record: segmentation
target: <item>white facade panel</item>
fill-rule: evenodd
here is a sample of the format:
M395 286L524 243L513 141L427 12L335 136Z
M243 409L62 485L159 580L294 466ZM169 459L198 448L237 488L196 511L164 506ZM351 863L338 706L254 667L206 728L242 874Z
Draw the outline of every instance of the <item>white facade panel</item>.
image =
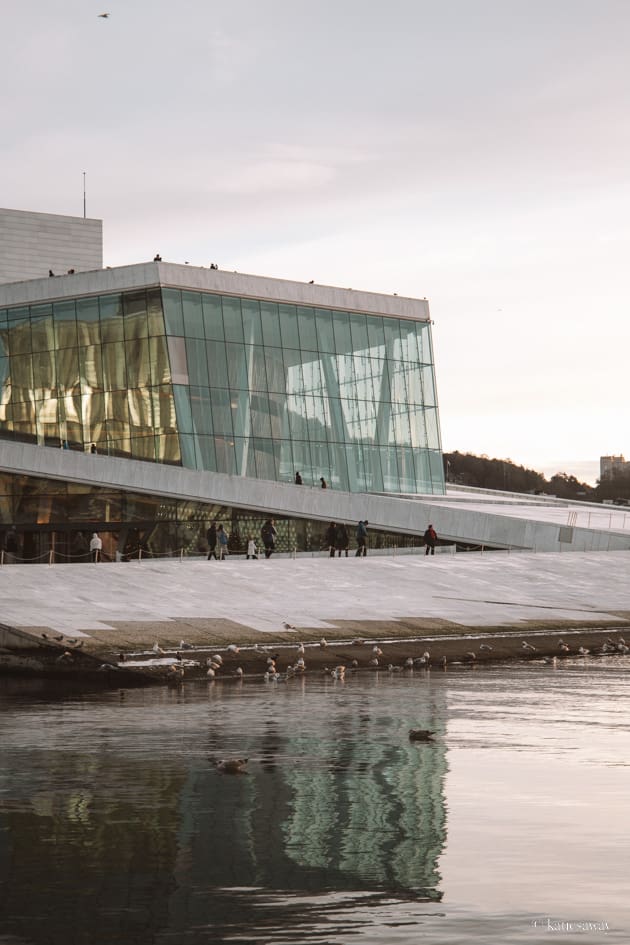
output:
M0 209L0 283L19 282L48 276L50 269L55 275L66 274L71 268L77 272L102 269L103 259L102 220L7 209Z

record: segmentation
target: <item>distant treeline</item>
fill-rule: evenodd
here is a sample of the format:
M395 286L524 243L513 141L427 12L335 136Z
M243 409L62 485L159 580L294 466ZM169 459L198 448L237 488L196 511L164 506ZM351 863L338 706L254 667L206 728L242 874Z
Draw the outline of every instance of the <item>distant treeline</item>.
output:
M614 479L601 481L594 487L579 481L575 476L562 472L558 472L548 480L541 473L515 464L510 459L502 460L457 451L444 454L445 475L448 482L474 487L532 494L546 494L563 498L587 501L600 501L604 499L630 498L630 472L626 475L616 475Z

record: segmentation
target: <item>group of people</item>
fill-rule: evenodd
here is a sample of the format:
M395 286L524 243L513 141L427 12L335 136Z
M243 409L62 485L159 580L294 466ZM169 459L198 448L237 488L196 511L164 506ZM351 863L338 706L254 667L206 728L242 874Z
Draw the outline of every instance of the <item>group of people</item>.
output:
M303 479L300 472L296 470L294 481L296 485L303 485ZM327 483L323 475L320 479L320 485L322 489L327 489Z
M350 544L348 529L344 523L330 522L325 533L325 545L328 549L330 558L334 558L336 553L340 558L343 554L348 558ZM223 560L228 556L229 536L223 525L212 523L206 533L208 548L208 559ZM274 519L270 518L263 523L260 533L265 558L269 559L275 550L277 532ZM358 522L356 529L356 540L357 544L356 557L365 557L367 553L368 529L369 521L365 519ZM434 554L437 543L437 533L431 523L424 532L425 555ZM249 535L247 542L247 550L246 559L258 559L258 548L254 535Z

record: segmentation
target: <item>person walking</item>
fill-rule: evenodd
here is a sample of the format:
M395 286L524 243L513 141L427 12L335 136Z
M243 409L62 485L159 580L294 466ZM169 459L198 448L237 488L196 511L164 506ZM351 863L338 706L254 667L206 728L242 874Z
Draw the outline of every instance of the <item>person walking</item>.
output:
M257 560L258 558L257 549L255 541L253 536L249 536L247 546L247 551L246 560L252 559Z
M295 477L295 484L299 485L303 485L303 480L300 472L296 470Z
M367 527L369 523L368 520L360 520L357 527L356 537L357 539L357 549L355 557L365 557L367 553L367 539L368 531Z
M327 484L325 479L324 477L320 477L320 482L322 490L327 488Z
M277 531L275 527L275 521L272 519L268 519L263 525L261 531L261 539L262 539L265 551L265 558L269 559L275 549L275 540L277 536Z
M217 539L219 547L219 560L223 560L229 555L228 546L229 536L222 524L219 524L217 531Z
M217 531L216 524L213 522L208 529L206 535L208 546L208 555L207 560L211 560L212 556L216 560L218 560L216 552L217 536Z
M425 556L435 554L435 548L437 541L437 534L432 524L429 524L424 534L425 550Z
M92 561L95 563L101 560L102 545L102 541L98 534L99 533L93 533L90 543L90 550Z
M93 454L97 454L98 451L97 450L96 444L93 442L91 445L90 449L90 453Z
M344 551L347 558L348 556L349 540L349 536L347 528L345 524L342 523L337 525L336 532L336 547L338 552L338 556L341 557Z
M334 558L335 556L336 542L337 532L336 523L331 522L328 527L325 534L325 542L329 551L329 557Z

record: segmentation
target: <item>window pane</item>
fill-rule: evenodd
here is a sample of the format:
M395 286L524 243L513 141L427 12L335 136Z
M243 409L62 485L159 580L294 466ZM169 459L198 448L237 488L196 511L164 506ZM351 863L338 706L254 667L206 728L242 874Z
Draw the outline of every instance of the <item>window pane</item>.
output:
M244 337L245 343L249 345L262 345L262 327L260 311L260 303L256 300L248 300L244 299L242 302L242 313Z
M208 368L205 343L200 343L199 340L186 338L186 350L189 376L191 385L209 387Z
M166 330L167 335L174 336L184 336L184 329L182 303L181 294L179 290L164 288L162 291L162 298Z
M101 339L100 332L100 325L99 302L98 297L93 298L77 299L76 303L77 321L79 345L92 345L99 344Z
M329 310L319 309L316 312L316 324L318 344L318 351L332 353L336 351L332 314Z
M127 388L127 382L124 345L121 343L103 344L102 348L103 362L103 385L105 390L113 390Z
M150 386L151 378L148 338L144 337L127 341L125 346L126 350L127 374L127 379L129 387L141 387Z
M317 337L315 315L315 310L307 307L298 307L297 311L298 315L298 320L300 347L304 350L313 351L317 352Z
M223 296L222 303L224 328L226 341L238 342L242 343L244 342L240 299Z
M104 343L120 341L123 339L123 326L122 299L120 295L99 296L100 327L101 339Z
M202 309L205 334L206 339L212 340L223 341L225 336L220 296L204 294L202 297Z
M148 330L149 336L162 335L166 333L163 313L162 308L162 298L160 289L155 288L147 290L147 314Z
M279 305L279 316L282 344L284 348L292 348L297 349L300 347L296 306L291 305Z
M183 337L168 337L168 346L170 361L172 379L174 384L189 384L189 376L187 362L185 341Z
M228 386L227 357L225 343L217 341L207 341L206 346L207 358L209 373L209 386L225 388Z
M127 293L123 293L123 310L124 314L123 321L124 332L125 338L130 339L144 338L148 336L148 331L146 307L146 296L144 290L139 292Z
M201 339L205 338L201 300L201 294L196 292L182 291L182 302L185 334L189 338Z
M261 317L263 337L263 341L265 346L281 347L280 327L278 313L278 307L275 303L265 302L260 302L261 312Z

